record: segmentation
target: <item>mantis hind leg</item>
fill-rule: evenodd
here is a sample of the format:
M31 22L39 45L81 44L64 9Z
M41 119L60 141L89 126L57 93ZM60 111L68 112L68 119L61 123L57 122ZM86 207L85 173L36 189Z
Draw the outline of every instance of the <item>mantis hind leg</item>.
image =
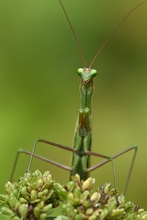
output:
M33 148L31 152L24 149L19 149L16 155L16 156L12 170L10 178L10 181L12 181L16 168L20 153L21 154L25 154L30 156L30 159L28 167L26 172L29 172L30 170L33 158L34 157L35 157L48 163L52 164L65 170L70 171L72 170L71 167L65 165L57 162L53 160L51 160L45 157L41 156L37 154L35 154L36 146L37 148L37 143L39 142L50 145L51 146L59 148L70 151L70 152L74 152L74 149L70 147L59 144L52 142L39 138L35 141Z
M124 189L124 194L125 196L128 186L131 176L133 168L137 153L137 149L138 149L136 145L134 145L124 150L113 156L112 157L105 160L89 168L88 168L87 172L90 172L104 165L109 162L111 161L109 160L113 160L119 157L124 154L128 153L130 151L134 150L133 156L131 162L127 178ZM89 155L97 157L100 157L100 155L94 152L87 151L86 153Z

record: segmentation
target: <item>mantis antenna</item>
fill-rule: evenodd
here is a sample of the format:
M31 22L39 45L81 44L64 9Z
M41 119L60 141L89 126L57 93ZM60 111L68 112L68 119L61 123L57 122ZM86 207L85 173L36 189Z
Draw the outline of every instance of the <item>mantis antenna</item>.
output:
M91 69L98 56L110 40L113 36L115 33L127 19L136 9L142 5L147 2L147 0L145 0L143 1L134 7L120 22L114 29L106 40L100 48L94 57L91 63L90 64L89 69ZM86 68L86 64L83 52L78 39L75 32L73 27L68 16L66 11L63 5L61 0L59 0L61 6L66 17L69 24L70 28L72 32L78 47L79 51L81 55L84 68Z

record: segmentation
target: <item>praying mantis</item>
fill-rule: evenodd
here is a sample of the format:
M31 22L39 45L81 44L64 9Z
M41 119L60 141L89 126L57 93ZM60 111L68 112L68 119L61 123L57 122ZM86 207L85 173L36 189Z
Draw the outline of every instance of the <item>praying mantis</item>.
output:
M137 146L132 146L126 149L111 157L91 151L92 136L91 125L91 102L93 91L93 78L96 76L97 72L95 69L92 69L92 66L95 61L97 57L108 42L116 31L132 12L141 5L147 1L142 2L133 9L123 20L114 30L107 40L105 42L96 55L88 68L86 66L84 57L79 43L76 36L69 19L63 5L61 1L59 1L68 21L74 36L77 42L82 58L83 64L83 68L78 69L78 74L81 78L80 90L81 96L81 101L80 106L77 123L75 132L73 148L59 144L48 141L40 138L36 140L33 148L32 153L22 149L18 152L16 159L11 177L12 180L15 169L18 157L20 153L24 153L30 155L31 155L29 165L27 171L30 171L31 166L33 157L37 157L39 159L46 161L71 172L70 176L74 175L78 172L82 179L86 179L88 173L109 162L111 162L112 166L113 175L115 188L117 188L114 161L114 159L130 151L134 150L133 158L131 164L128 175L124 191L124 195L126 192L130 178L135 159L137 151ZM73 153L72 165L73 166L69 167L36 154L35 155L35 150L38 142L46 144L69 151ZM92 156L99 157L105 160L89 168L89 157Z

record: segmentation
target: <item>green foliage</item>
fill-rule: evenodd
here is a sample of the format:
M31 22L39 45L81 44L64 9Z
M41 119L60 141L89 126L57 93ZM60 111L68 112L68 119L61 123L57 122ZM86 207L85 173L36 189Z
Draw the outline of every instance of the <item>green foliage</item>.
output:
M7 182L5 185L5 194L0 194L0 213L4 216L11 220L33 220L38 219L43 220L47 219L66 220L80 220L84 219L93 220L100 219L98 220L111 219L124 219L129 220L133 219L140 220L147 220L147 212L134 205L131 201L125 202L125 198L122 194L118 194L117 189L111 189L110 183L106 183L102 186L95 189L94 190L93 186L96 180L91 177L84 181L81 181L79 175L75 175L70 182L63 186L52 179L52 175L47 171L43 174L37 169L34 173L27 173L16 182ZM61 208L60 213L57 217L52 217L53 209L60 205Z

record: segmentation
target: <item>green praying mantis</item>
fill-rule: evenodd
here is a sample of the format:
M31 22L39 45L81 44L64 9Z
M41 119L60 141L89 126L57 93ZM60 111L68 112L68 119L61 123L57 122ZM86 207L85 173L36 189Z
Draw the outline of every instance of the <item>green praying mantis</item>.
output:
M49 163L59 167L70 172L70 178L77 173L80 175L81 179L85 180L90 172L100 167L109 162L111 162L114 182L114 187L117 188L115 170L114 159L130 151L134 151L126 182L124 190L125 195L131 175L133 167L137 152L137 146L132 146L122 151L111 157L91 151L92 138L91 119L91 102L93 94L94 89L93 82L93 78L97 75L97 71L94 69L92 67L98 56L105 46L109 41L117 30L128 17L131 13L144 3L147 2L147 0L143 1L131 10L113 31L96 54L88 68L87 69L84 56L80 45L66 11L61 1L62 0L58 0L62 8L68 22L71 30L76 41L81 55L84 68L79 68L77 72L81 79L80 88L80 95L81 99L80 102L80 106L74 137L73 147L66 146L59 144L46 140L40 138L36 140L33 147L32 152L27 151L23 149L20 149L17 154L10 180L12 179L14 174L18 158L20 153L24 153L25 154L30 155L30 161L28 166L27 171L30 171L31 166L33 157L43 160ZM34 153L39 142L58 148L60 148L64 150L69 151L73 154L71 167L61 164L48 158L43 157ZM90 156L99 157L105 159L101 162L96 164L90 167L89 162Z

